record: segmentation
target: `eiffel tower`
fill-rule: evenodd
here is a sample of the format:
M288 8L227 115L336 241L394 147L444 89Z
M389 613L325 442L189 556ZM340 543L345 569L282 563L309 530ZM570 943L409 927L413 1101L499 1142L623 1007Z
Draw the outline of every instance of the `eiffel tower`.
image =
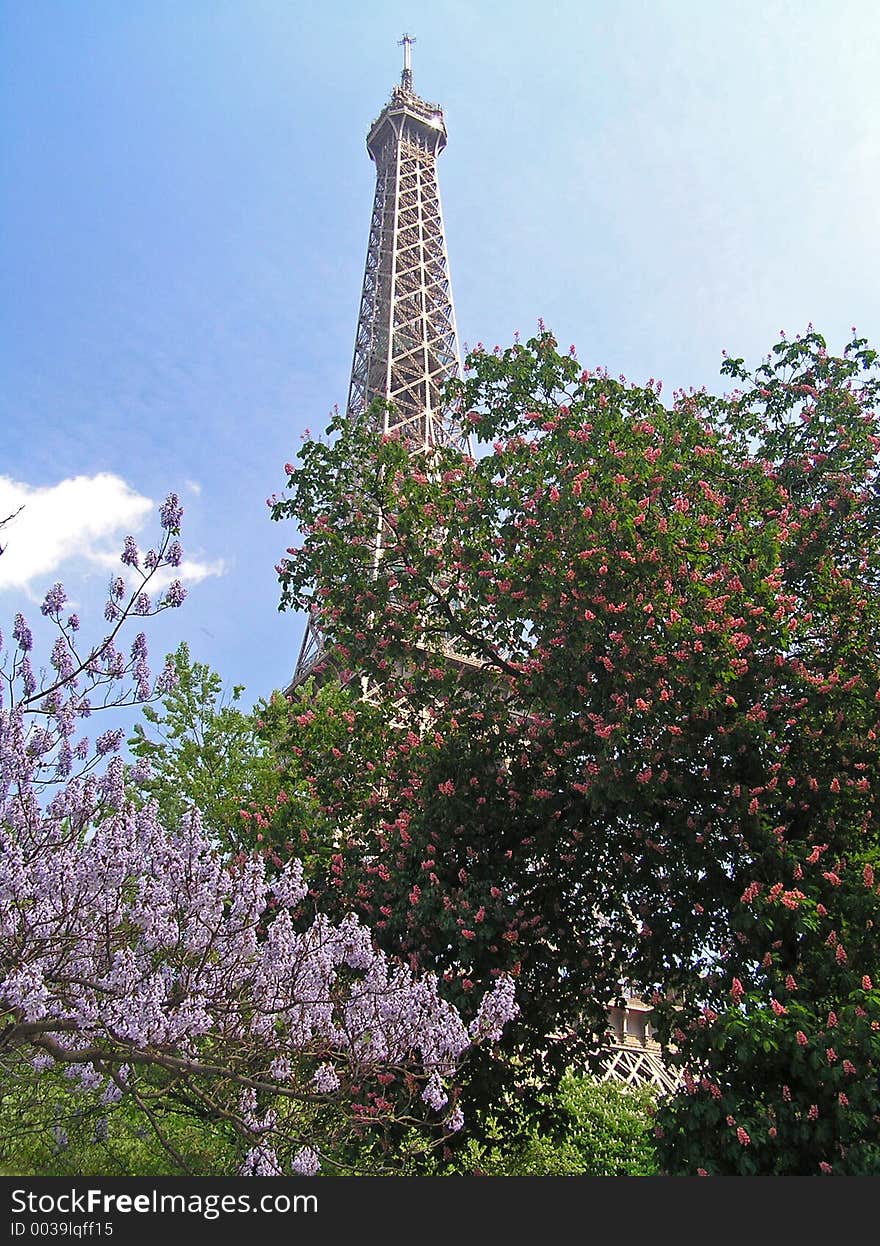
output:
M443 403L445 382L460 375L461 367L436 166L437 157L446 145L447 133L441 107L424 100L414 92L411 62L412 36L405 33L399 44L405 50L401 80L367 134L367 150L376 167L376 182L347 407L348 419L365 419L375 398L386 400L377 421L377 432L402 434L414 453L423 453L438 445L454 445L470 453L469 438L455 411ZM610 1007L602 1053L604 1078L631 1084L650 1084L663 1094L675 1089L677 1081L662 1062L660 1045L651 1037L650 1007L634 996L617 1006ZM318 618L309 619L288 695L311 676L322 678L333 665L332 647L324 639ZM444 659L458 666L474 665L474 660L448 650ZM377 550L381 550L382 532L377 532Z
M437 157L446 145L447 133L441 107L423 100L413 89L411 58L412 36L403 34L404 63L400 83L367 134L367 150L376 167L376 182L347 407L349 419L362 419L376 398L393 405L383 410L377 431L402 435L416 453L438 445L454 445L469 450L468 438L454 411L444 406L442 392L447 381L460 375L461 367L436 166ZM322 638L319 621L309 620L290 688L295 688L332 658Z

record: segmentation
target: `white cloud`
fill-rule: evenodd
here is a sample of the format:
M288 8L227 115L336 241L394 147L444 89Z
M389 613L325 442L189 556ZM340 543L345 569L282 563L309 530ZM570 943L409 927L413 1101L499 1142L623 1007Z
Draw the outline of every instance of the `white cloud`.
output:
M194 559L185 558L178 567L163 567L153 577L150 582L149 591L154 593L163 589L174 580L180 580L183 585L188 588L194 584L208 577L224 575L228 569L225 560L217 559L210 562L205 562Z
M179 580L186 588L208 577L225 575L229 567L225 560L219 558L209 562L185 557L177 567L169 566L162 567L152 575L147 591L154 596L167 587L172 581ZM113 573L122 575L123 579L131 577L131 571L120 566L119 551L114 549L93 556L92 561Z
M197 496L201 495L202 489L200 482L190 479L186 479L185 484L188 490Z
M0 520L22 508L17 516L0 532L0 543L5 547L0 562L0 590L15 589L31 594L38 589L42 594L63 563L79 558L99 568L118 569L122 537L140 531L156 503L133 490L122 478L108 472L91 476L77 476L48 487L34 487L0 475ZM207 562L186 559L179 568L161 570L150 584L155 592L178 577L185 584L191 584L212 575L222 575L226 568L222 560Z

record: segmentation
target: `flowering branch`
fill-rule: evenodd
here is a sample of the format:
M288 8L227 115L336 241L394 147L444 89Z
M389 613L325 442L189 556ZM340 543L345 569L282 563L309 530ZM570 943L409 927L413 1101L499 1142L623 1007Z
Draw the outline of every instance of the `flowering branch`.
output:
M17 619L13 634L18 648L6 682L20 682L24 694L0 709L0 1064L34 1081L58 1069L70 1069L81 1091L109 1109L128 1101L146 1116L177 1166L186 1167L149 1106L160 1077L170 1095L229 1127L238 1140L241 1172L316 1171L327 1143L344 1132L358 1136L393 1119L419 1119L445 1110L455 1092L446 1086L469 1047L494 1040L516 1010L510 980L500 978L469 1026L439 993L436 978L418 975L375 949L370 931L352 914L336 922L305 911L308 890L297 860L270 874L263 858L224 858L204 830L197 809L170 826L161 824L156 801L132 803L121 757L111 756L100 772L96 763L120 747L121 731L98 737L92 759L74 729L93 707L79 688L134 681L107 705L146 699L151 690L144 637L137 637L127 662L114 641L125 619L180 605L184 591L174 584L154 608L143 588L160 567L179 564L179 506L173 496L162 509L163 542L143 560L129 537L122 560L140 573L141 582L130 596L114 581L105 614L115 627L81 660L71 639L79 623L62 622L63 590L57 585L47 595L43 611L62 631L51 656L56 675L39 689L29 667L32 642L25 620ZM454 1100L442 1119L445 1131L458 1130L464 1119ZM33 725L34 712L47 716L49 729ZM71 775L73 760L85 763L79 774Z

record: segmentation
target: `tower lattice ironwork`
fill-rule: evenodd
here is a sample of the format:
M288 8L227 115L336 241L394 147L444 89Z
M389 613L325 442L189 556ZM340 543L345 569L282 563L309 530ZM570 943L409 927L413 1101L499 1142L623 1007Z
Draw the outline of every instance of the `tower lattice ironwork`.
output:
M411 36L403 35L404 65L400 83L367 134L366 147L376 167L376 182L353 359L347 410L350 419L364 418L376 398L385 402L377 429L402 435L416 452L451 444L466 448L469 442L455 411L443 403L444 386L461 368L436 162L448 139L441 107L423 100L412 88ZM307 626L291 686L301 684L328 655L318 619L311 619Z

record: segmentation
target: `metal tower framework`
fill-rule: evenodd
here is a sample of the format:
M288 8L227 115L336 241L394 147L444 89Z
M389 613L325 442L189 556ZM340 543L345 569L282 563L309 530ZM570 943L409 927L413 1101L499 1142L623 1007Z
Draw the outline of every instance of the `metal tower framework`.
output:
M441 108L420 98L412 87L411 36L403 35L404 63L400 84L368 132L367 149L376 166L376 184L355 343L347 410L349 419L363 419L376 398L389 404L381 413L378 431L402 435L415 453L428 453L439 444L470 448L456 411L444 406L442 394L446 382L461 374L461 367L436 165L437 157L446 145L447 133ZM296 687L329 658L317 618L308 623L290 688ZM381 555L382 531L377 532L377 560Z
M628 995L623 1006L615 1005L608 1009L608 1022L603 1051L602 1080L617 1081L629 1085L650 1085L661 1095L675 1093L680 1084L680 1076L663 1062L661 1045L654 1039L650 1025L651 1006L635 996Z

